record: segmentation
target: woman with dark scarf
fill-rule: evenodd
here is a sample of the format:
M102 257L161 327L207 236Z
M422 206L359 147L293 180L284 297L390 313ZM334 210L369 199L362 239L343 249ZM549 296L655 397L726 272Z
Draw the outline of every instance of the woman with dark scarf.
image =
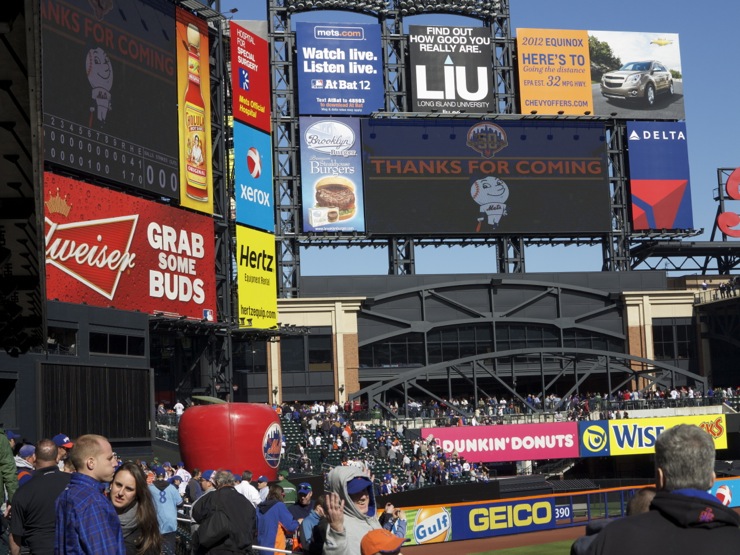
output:
M121 522L127 555L160 555L162 539L159 530L156 511L153 504L144 473L139 466L131 462L126 462L119 467L114 476L110 488L110 498L115 508Z

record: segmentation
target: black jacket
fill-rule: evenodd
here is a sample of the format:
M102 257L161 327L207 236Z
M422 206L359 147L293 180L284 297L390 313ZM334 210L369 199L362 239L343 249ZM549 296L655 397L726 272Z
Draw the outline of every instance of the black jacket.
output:
M590 555L609 555L614 554L647 555L666 554L675 555L688 554L693 555L729 553L736 553L740 547L740 516L734 511L716 502L700 498L666 492L658 492L655 497L648 512L642 514L619 519L608 525L598 534L589 551Z
M230 522L230 529L228 537L217 545L207 549L200 548L198 552L212 555L242 553L247 553L254 541L255 533L256 513L252 504L241 494L232 487L223 487L201 499L193 508L192 518L202 526L203 522L211 516L218 507L227 515ZM200 527L196 534L200 534Z

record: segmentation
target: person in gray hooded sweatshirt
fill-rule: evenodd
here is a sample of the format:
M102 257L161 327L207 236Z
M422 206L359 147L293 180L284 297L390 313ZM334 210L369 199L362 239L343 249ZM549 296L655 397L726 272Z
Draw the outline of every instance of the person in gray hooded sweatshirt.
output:
M377 515L373 483L371 479L358 468L350 466L339 466L332 469L328 475L328 487L329 491L326 495L326 516L328 524L324 546L324 555L361 555L360 545L363 537L371 530L381 528Z

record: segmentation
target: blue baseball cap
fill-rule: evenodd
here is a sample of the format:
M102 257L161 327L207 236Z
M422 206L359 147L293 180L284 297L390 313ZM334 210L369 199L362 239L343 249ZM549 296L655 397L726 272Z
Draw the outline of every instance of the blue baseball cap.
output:
M205 470L201 475L202 480L209 481L211 481L211 479L214 473L214 470Z
M60 433L53 437L52 440L58 447L62 447L66 449L72 448L74 444L69 437L62 433Z
M17 440L21 439L21 436L12 431L8 430L7 429L6 434L7 438L10 440Z
M360 476L354 478L347 482L347 490L350 495L357 494L373 486L370 479L364 476Z

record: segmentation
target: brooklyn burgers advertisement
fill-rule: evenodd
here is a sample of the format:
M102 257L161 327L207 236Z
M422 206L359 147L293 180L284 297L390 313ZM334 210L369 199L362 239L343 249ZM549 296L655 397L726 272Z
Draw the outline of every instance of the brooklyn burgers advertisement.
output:
M303 204L303 232L365 232L365 225L361 148L360 143L360 123L358 119L344 118L323 118L301 117L300 122L301 139L300 143L302 196Z
M209 218L49 173L44 173L45 256L47 299L65 302L120 309L216 321L216 301L213 221Z

